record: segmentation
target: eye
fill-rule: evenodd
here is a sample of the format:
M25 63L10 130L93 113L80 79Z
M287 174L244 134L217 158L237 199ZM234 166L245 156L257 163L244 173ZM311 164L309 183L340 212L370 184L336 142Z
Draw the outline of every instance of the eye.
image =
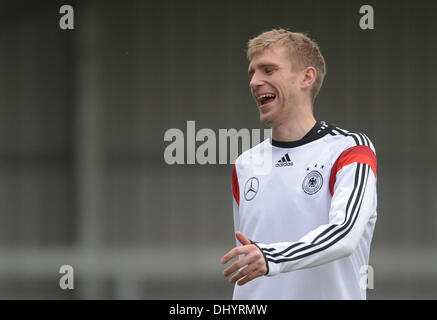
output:
M265 71L266 74L272 74L274 70L273 68L266 68Z

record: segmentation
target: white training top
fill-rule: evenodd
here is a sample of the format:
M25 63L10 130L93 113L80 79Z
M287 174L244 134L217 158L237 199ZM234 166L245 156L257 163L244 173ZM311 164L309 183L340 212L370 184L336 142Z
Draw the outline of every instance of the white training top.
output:
M302 140L291 142L281 142L268 139L240 155L235 162L232 179L234 218L235 231L240 231L261 249L267 264L267 274L241 286L235 285L233 299L366 299L366 276L370 247L377 215L377 176L377 161L373 145L366 135L347 131L319 121Z

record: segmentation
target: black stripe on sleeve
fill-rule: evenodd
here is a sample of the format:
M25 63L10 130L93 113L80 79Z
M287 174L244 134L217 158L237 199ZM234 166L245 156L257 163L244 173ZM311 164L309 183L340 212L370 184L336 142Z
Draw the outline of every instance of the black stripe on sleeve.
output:
M302 258L321 251L333 245L345 236L350 231L356 220L358 216L359 211L361 207L362 200L364 197L364 193L367 182L368 175L370 170L368 165L359 164L357 168L357 173L361 170L360 179L359 190L354 202L352 209L352 213L349 217L346 223L343 223L342 227L337 230L330 235L321 241L317 243L312 243L309 245L296 250L286 255L283 255L284 259L279 259L279 260L268 258L268 261L272 262L277 263L295 260ZM297 253L314 247L324 243L333 237L344 229L346 230L336 238L321 248L316 249L298 256L292 257L291 256ZM348 202L349 207L351 200L354 196L354 192L357 185L355 187ZM277 256L280 254L266 254L273 257ZM290 247L285 250L288 251ZM349 210L347 208L346 212ZM285 251L283 250L281 253Z
M276 263L291 261L300 259L313 254L324 250L328 248L340 240L347 235L352 228L356 221L358 217L358 213L361 208L362 202L364 196L362 196L361 199L358 209L358 211L353 220L351 225L346 232L343 233L336 238L333 242L329 243L323 247L317 249L313 251L302 254L302 255L290 258L277 260L267 259L270 261ZM370 167L366 165L366 184L367 182L368 174L370 170Z
M266 265L267 270L265 274L266 276L269 272L269 265L268 260L264 251L259 247L257 243L251 240L249 241L256 246L261 252L263 255Z
M358 184L359 172L359 168L357 164L357 168L355 174L354 187L350 197L349 197L345 212L345 218L343 222L343 224L345 223L348 215L350 205L354 196L356 193L357 188ZM301 242L297 243L296 243L277 253L273 253L273 254L270 253L266 254L272 257L276 257L282 255L287 252L296 247L300 244L305 244ZM302 250L304 250L310 247L311 246L307 246ZM323 235L327 233L326 229L323 233L322 231ZM270 248L268 249L272 249L268 251L274 251L274 248ZM314 241L311 243L314 245L318 245L315 243L313 243ZM335 227L338 225L332 225ZM329 240L329 238L325 240L325 241ZM317 236L320 237L321 235Z

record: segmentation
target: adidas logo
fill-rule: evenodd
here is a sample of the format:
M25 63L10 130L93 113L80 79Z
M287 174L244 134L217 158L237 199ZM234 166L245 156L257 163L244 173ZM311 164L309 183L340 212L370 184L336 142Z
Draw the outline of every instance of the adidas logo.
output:
M290 158L287 152L278 162L278 163L274 166L279 167L293 166L293 163Z

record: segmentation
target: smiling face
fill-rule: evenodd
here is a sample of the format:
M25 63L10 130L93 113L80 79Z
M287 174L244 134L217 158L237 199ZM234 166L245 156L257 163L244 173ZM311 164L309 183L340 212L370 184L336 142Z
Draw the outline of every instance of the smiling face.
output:
M297 104L302 94L299 84L301 77L301 72L292 72L292 66L286 46L269 46L254 56L250 62L248 71L250 79L250 86L252 95L254 98L260 113L260 120L268 126L272 128L279 125L289 117L293 110L293 106Z

